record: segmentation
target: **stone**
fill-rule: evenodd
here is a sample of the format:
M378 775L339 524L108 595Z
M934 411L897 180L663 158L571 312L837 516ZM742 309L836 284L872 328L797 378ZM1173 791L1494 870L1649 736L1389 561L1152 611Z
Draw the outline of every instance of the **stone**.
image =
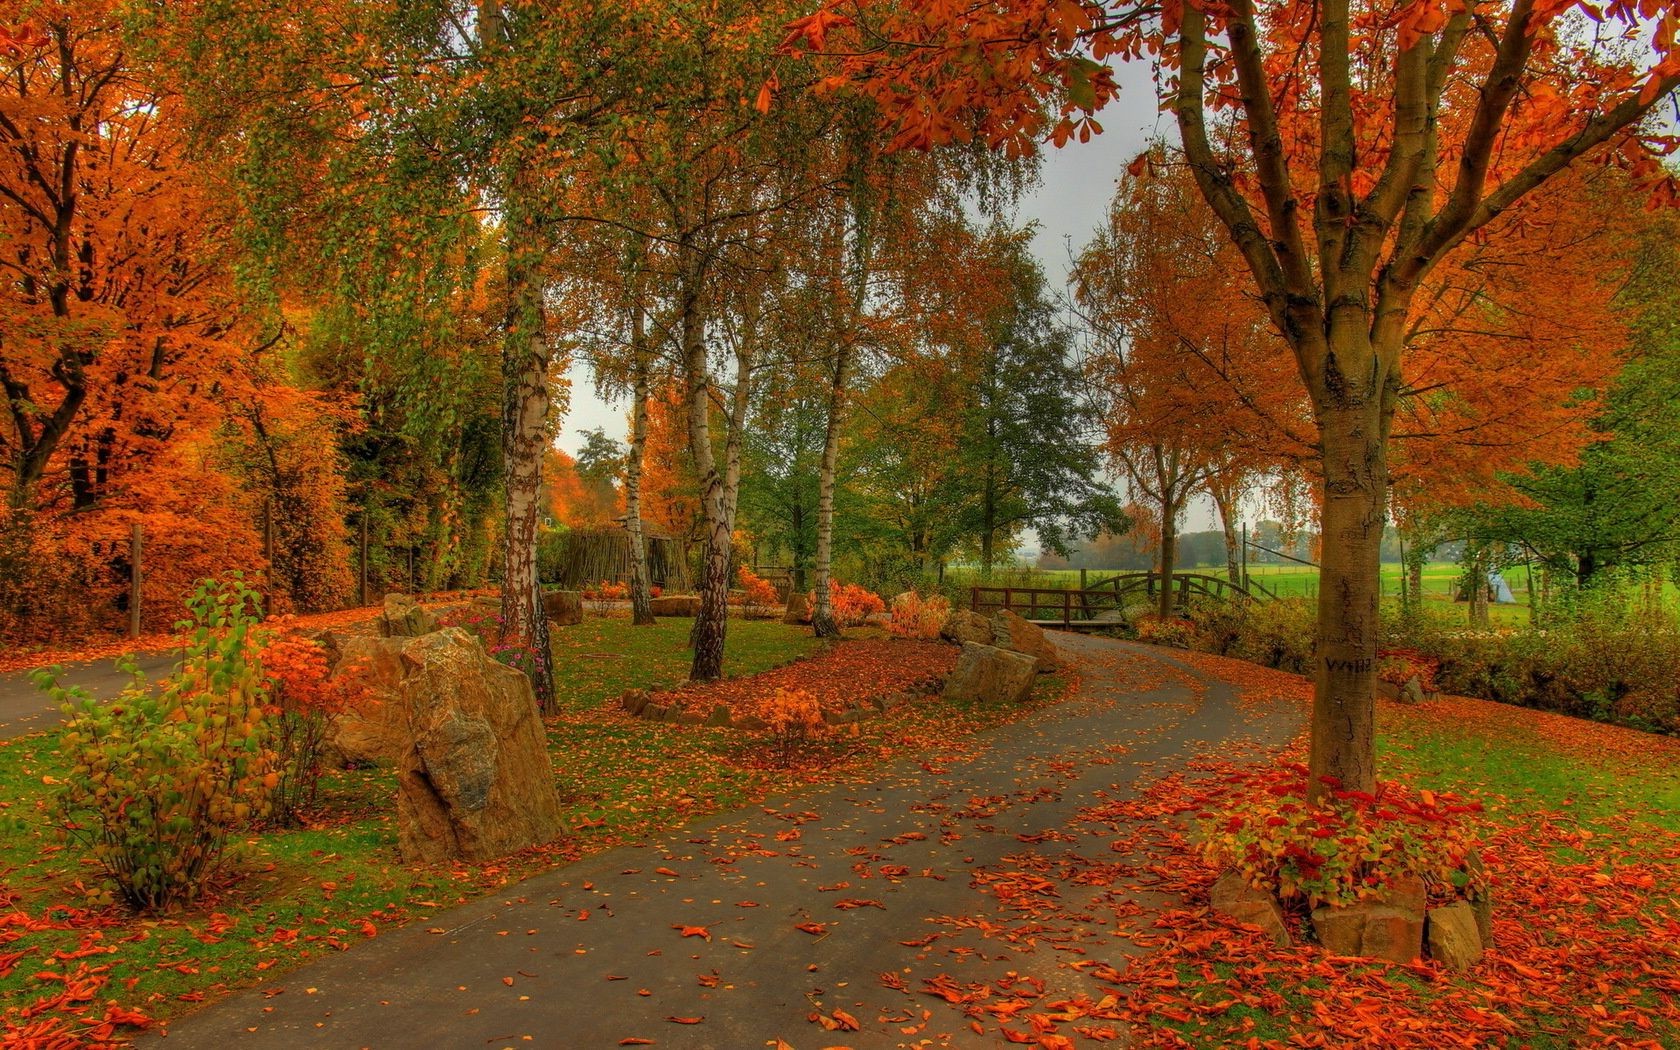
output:
M339 768L393 761L406 749L407 730L402 702L402 685L406 672L400 653L410 639L363 636L342 636L331 676L335 679L351 679L362 688L363 702L336 715L327 729L322 760Z
M1325 949L1334 955L1366 957L1397 963L1411 963L1422 954L1424 919L1423 914L1381 902L1365 901L1345 906L1320 906L1311 912L1314 930Z
M963 609L953 609L941 629L940 637L957 644L972 642L984 645L991 645L995 639L991 620L974 611Z
M1465 869L1471 880L1466 892L1477 922L1479 939L1484 949L1494 946L1492 923L1492 890L1485 864L1478 851L1472 850L1465 857Z
M782 622L791 625L810 624L812 615L809 601L805 593L796 591L790 591L787 600L786 608Z
M437 617L422 606L413 596L400 593L390 593L384 597L383 611L378 623L380 635L387 637L417 637L435 632L442 626Z
M994 642L997 647L1032 656L1035 660L1038 673L1054 672L1060 665L1060 660L1055 648L1044 631L1017 614L1007 610L999 610L993 618Z
M1262 930L1278 947L1287 947L1291 942L1281 907L1276 899L1267 891L1251 886L1239 872L1229 871L1220 876L1213 886L1210 903L1213 911Z
M706 717L695 711L685 709L678 712L675 720L678 724L686 726L698 726L706 723Z
M399 848L405 862L485 861L552 840L564 831L560 800L541 716L528 677L492 659L474 636L457 627L409 640L400 651L404 667L401 706L408 732L406 751L397 759Z
M1427 941L1430 957L1454 972L1465 973L1480 960L1483 954L1483 944L1479 934L1476 914L1471 905L1463 901L1458 901L1445 906L1431 909L1427 912Z
M725 704L719 703L714 705L713 709L706 719L705 725L715 727L731 727L733 721L729 707Z
M1405 683L1400 692L1399 701L1404 704L1415 706L1424 702L1425 694L1421 681L1417 676L1413 676Z
M1378 679L1374 686L1374 694L1377 699L1393 702L1400 700L1400 685L1383 679Z
M739 728L750 731L762 731L768 727L768 723L762 718L756 715L743 715L735 720L735 725Z
M663 595L650 600L650 609L655 616L674 617L694 617L699 613L700 599L698 595Z
M1037 671L1037 662L1033 657L993 646L970 642L964 642L954 670L944 686L944 696L950 699L965 700L1022 702L1031 694Z
M542 603L545 617L555 626L573 626L581 623L583 618L583 607L581 591L558 590L544 593Z
M650 702L651 696L645 689L628 689L620 697L620 706L629 714L633 716L641 715Z

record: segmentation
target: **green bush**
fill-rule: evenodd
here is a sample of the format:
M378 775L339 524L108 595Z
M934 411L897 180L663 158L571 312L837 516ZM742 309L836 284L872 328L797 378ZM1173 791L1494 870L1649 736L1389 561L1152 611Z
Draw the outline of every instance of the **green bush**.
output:
M41 672L36 681L58 700L70 718L61 742L70 766L55 802L64 832L86 848L122 898L143 911L158 911L192 900L221 863L229 834L263 816L279 776L264 714L264 676L249 635L257 620L257 595L236 578L228 583L202 581L190 604L195 630L178 671L155 695L146 690L142 675L130 664L133 682L114 702L100 705L81 691L58 688L52 671Z

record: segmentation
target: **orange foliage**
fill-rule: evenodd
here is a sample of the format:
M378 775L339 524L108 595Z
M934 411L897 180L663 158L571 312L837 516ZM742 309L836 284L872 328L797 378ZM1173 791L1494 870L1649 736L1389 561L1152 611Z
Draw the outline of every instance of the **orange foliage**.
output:
M643 519L673 536L689 536L699 515L697 486L688 452L687 409L681 385L670 384L650 398L648 406L647 432L641 489Z
M936 594L925 597L915 592L906 592L895 597L891 604L890 618L887 630L896 637L927 640L937 639L944 624L951 614L951 603L945 596Z
M571 528L591 528L611 525L616 517L623 513L622 496L609 482L586 479L578 474L575 459L562 449L550 448L546 453L542 480L548 512L556 522Z

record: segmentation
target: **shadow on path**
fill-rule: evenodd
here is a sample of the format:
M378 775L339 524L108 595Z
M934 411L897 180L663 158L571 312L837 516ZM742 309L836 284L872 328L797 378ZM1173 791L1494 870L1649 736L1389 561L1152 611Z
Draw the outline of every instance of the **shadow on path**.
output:
M615 1047L632 1038L679 1050L753 1050L781 1039L797 1049L1002 1046L996 1014L973 1018L924 989L1043 988L1045 999L1108 992L1071 963L1121 959L1156 903L1116 884L1130 869L1111 848L1112 831L1081 817L1085 808L1134 797L1137 787L1209 747L1279 747L1295 734L1300 714L1286 708L1245 710L1230 688L1151 646L1053 634L1082 681L1075 696L1011 726L955 741L944 751L897 760L874 781L846 783L770 800L771 806L693 823L649 844L618 848L516 885L504 897L452 909L287 975L278 983L236 994L141 1040L142 1046L213 1047ZM839 1010L858 1021L861 1031L824 1031L807 1018Z

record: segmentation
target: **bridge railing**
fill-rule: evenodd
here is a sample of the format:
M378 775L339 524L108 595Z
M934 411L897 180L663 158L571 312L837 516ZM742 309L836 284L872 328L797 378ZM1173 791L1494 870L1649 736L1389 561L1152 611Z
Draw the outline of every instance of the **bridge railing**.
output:
M1100 613L1121 608L1128 597L1155 602L1164 580L1158 572L1118 574L1084 589L975 586L971 588L970 608L975 612L989 613L1004 609L1042 623L1058 622L1064 627L1093 620ZM1275 599L1275 594L1251 581L1247 586L1219 577L1198 573L1173 573L1170 585L1175 591L1174 605L1181 610L1188 607L1192 596L1199 595L1221 600L1249 600L1261 597Z

